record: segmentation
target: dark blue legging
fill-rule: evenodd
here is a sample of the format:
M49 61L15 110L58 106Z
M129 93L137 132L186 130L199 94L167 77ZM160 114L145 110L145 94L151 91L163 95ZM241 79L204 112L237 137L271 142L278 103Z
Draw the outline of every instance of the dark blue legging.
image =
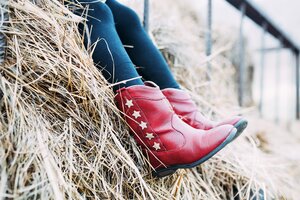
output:
M115 0L107 0L105 4L94 0L81 0L81 3L84 7L88 6L87 26L91 30L90 41L92 44L98 41L93 54L93 59L97 66L102 72L104 76L110 83L114 83L142 76L143 80L147 80L155 82L161 89L168 88L179 88L179 85L174 78L163 56L155 46L141 25L139 18L133 10L121 4ZM115 85L114 90L124 86L138 85L142 85L143 81L139 78L116 86ZM78 27L82 31L84 27L82 24ZM88 40L86 36L85 41L87 45Z

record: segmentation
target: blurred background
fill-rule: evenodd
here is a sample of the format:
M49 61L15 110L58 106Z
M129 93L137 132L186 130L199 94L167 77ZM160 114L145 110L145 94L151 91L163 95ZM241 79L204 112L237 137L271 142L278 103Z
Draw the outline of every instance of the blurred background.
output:
M287 48L280 48L280 40L266 33L264 38L265 42L265 48L271 50L265 51L263 84L264 86L262 106L262 114L264 118L277 120L277 122L288 122L296 119L296 74L295 55ZM271 1L263 0L248 0L254 6L276 26L298 46L300 42L300 26L300 15L299 11L300 5L300 1L294 0L287 1L281 0L275 0ZM254 68L253 93L253 99L256 104L259 104L260 100L261 55L262 41L262 35L263 29L246 16L243 23L243 34L247 41L247 51L252 59ZM216 29L220 26L225 27L231 27L234 31L241 23L241 12L232 6L227 1L221 0L214 0L212 3L212 30ZM194 5L199 5L201 11L201 16L205 19L207 16L208 0L202 1Z

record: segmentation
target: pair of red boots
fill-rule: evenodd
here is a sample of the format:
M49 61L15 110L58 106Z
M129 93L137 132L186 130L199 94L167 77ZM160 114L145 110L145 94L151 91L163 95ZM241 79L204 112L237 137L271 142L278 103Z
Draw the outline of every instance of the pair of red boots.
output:
M118 108L122 111L127 122L136 141L142 148L145 154L149 157L150 163L154 169L153 176L161 177L173 174L177 169L184 168L192 168L202 163L214 155L239 135L247 127L247 121L240 117L236 117L221 123L216 123L204 118L198 110L195 104L187 93L182 90L172 89L165 89L161 91L158 86L151 82L145 82L145 86L132 86L118 90L116 98Z

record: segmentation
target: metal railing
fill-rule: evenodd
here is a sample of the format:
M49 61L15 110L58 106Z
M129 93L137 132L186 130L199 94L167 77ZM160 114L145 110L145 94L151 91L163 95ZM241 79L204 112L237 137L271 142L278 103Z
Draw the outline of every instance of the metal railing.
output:
M241 15L240 25L239 32L239 67L238 88L238 92L239 102L240 106L243 106L243 100L244 96L243 91L244 86L245 68L245 52L243 26L245 17L248 17L250 19L260 27L262 28L261 50L260 63L261 74L260 79L260 94L259 109L261 116L262 114L263 103L264 97L264 81L265 55L266 51L275 49L267 49L265 46L265 37L267 33L273 36L278 40L280 44L277 50L279 55L281 48L286 48L290 49L295 56L296 78L296 118L300 120L300 95L299 90L300 86L299 73L300 72L299 65L299 48L293 40L287 36L287 34L282 30L269 18L262 13L265 13L251 3L247 0L225 0L231 5L240 11ZM206 55L210 57L212 50L212 17L213 13L212 6L212 0L207 0L207 15L206 44ZM147 32L149 30L149 0L144 0L144 26ZM275 104L276 106L275 111L278 115L278 99L276 97ZM278 57L276 69L278 69L280 64L279 56ZM208 74L211 69L208 62ZM279 78L278 71L276 77ZM278 121L278 116L276 118Z
M286 48L290 49L295 56L296 80L296 118L300 120L300 112L299 83L299 48L295 42L269 18L256 6L248 0L225 0L230 4L241 12L243 16L245 15L255 23L263 29L262 33L261 50L262 48L261 55L261 60L260 64L261 69L260 86L260 96L259 109L262 116L262 112L264 93L264 86L263 82L264 78L265 52L269 50L274 50L265 48L265 37L266 33L268 33L278 40L280 44L277 50L279 55L282 48ZM241 61L240 66L240 71L244 70L243 69L243 64ZM277 60L277 71L279 67L280 60ZM239 92L239 96L242 97L243 96L242 92ZM239 37L243 37L243 33L241 32ZM274 104L278 106L278 101ZM276 101L279 100L275 97ZM278 116L275 117L278 119ZM276 110L279 108L275 108ZM242 28L242 22L241 25ZM240 58L243 59L243 57Z
M149 4L149 0L144 0L144 12L143 25L146 32L149 32L149 15L150 11Z

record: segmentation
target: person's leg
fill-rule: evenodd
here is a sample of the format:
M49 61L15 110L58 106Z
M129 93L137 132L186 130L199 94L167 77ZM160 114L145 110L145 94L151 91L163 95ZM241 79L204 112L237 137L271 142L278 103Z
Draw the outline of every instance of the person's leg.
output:
M169 100L170 104L177 109L174 109L175 113L181 116L184 116L189 125L199 129L210 129L218 126L222 124L229 124L233 125L238 129L238 133L234 138L238 137L247 126L247 122L244 118L236 117L219 123L215 123L203 117L197 110L195 103L192 101L187 93L179 88L179 84L175 80L166 62L160 52L155 46L141 25L139 18L135 12L129 8L117 2L117 0L107 0L106 3L111 9L115 19L117 31L123 43L124 44L133 46L133 48L125 48L134 64L142 68L137 70L145 79L153 81L160 86L164 95Z
M131 9L119 3L115 0L107 0L106 3L110 8L113 14L115 20L116 26L117 31L121 40L124 45L133 46L126 48L127 52L134 64L138 67L138 71L142 76L145 80L152 81L159 85L161 89L168 88L179 88L179 85L176 81L170 70L168 65L160 52L153 43L146 32L144 30L136 13Z
M86 25L89 29L91 33L90 38L90 43L92 44L98 41L92 56L94 61L97 66L102 72L105 78L111 83L115 83L121 81L135 78L140 76L139 75L136 70L134 65L128 55L121 41L115 28L115 24L112 13L109 7L105 4L101 2L97 2L93 0L82 0L80 2L82 6L88 8L87 19ZM114 87L114 90L124 86L139 85L143 85L143 81L139 78L134 80L129 81L124 84L118 85ZM85 28L83 24L79 24L79 28L82 33ZM79 10L75 12L78 14L82 14L83 10ZM87 44L87 36L85 32L85 44Z

